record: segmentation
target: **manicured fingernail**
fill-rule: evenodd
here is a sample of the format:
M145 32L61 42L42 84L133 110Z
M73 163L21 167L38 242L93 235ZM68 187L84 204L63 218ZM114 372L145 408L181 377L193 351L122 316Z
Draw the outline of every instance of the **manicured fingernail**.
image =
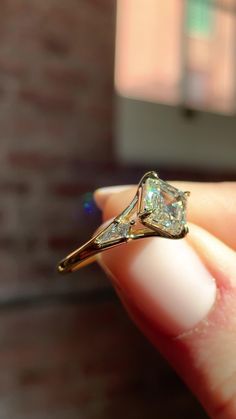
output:
M100 189L95 190L94 195L94 199L98 207L101 209L104 207L105 203L105 202L111 194L118 193L126 190L131 188L133 186L131 185L116 185L118 186L113 186L98 188Z
M111 273L113 280L117 281L122 292L128 299L132 299L136 306L141 310L165 332L175 336L193 328L206 317L214 304L216 296L216 286L214 280L197 254L185 239L176 241L162 238L154 238L133 243L129 247L121 246L109 252L104 252L100 258L102 264Z

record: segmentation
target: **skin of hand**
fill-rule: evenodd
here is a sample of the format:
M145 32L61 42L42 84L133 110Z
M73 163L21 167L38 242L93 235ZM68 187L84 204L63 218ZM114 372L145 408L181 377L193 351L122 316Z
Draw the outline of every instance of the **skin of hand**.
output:
M174 240L156 237L134 241L103 252L98 256L98 261L110 278L121 300L131 317L142 331L168 360L200 401L211 418L218 419L236 419L236 241L236 182L212 183L169 182L182 190L192 191L188 203L188 221L190 232L184 239ZM94 195L96 203L102 211L104 222L116 216L129 204L136 190L135 186L99 188Z

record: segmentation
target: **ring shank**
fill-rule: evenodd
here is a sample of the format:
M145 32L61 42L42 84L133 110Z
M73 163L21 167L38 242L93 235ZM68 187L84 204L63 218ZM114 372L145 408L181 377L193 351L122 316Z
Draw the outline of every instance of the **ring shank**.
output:
M92 256L87 258L83 261L79 261L78 263L73 263L75 264L71 265L68 267L65 265L63 265L63 261L59 264L58 269L59 272L62 273L67 273L76 271L81 268L86 266L96 261L96 256Z
M100 252L94 242L94 238L92 238L92 239L67 256L67 257L60 262L58 266L58 271L61 273L66 273L73 272L95 261L96 259L96 254Z
M120 237L120 239L106 244L101 247L96 244L95 240L97 236L96 235L83 245L70 254L59 263L58 268L58 272L63 273L67 273L76 271L85 266L97 260L96 256L105 250L122 244L128 240Z

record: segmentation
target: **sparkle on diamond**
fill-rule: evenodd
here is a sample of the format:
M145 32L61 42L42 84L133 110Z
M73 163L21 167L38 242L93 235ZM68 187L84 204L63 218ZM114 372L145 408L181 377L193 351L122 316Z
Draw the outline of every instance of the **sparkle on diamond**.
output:
M142 214L148 213L145 219L145 223L149 224L149 226L162 230L173 235L179 235L182 231L186 223L186 199L183 192L177 189L160 179L156 179L148 178L143 186L142 195L142 200L140 208Z

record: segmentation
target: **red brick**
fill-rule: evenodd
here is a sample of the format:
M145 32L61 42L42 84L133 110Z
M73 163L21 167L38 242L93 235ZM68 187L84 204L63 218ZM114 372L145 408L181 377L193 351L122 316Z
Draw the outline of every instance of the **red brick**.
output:
M13 151L8 153L8 158L7 156L8 161L12 166L16 168L31 169L42 169L51 168L51 167L56 165L60 159L58 157L54 156L50 156L41 152L25 151Z
M112 142L107 140L112 126L110 115L112 102L114 9L115 3L108 0L67 0L49 0L46 5L40 0L29 1L5 0L1 6L0 22L0 90L2 111L0 121L1 143L1 175L0 184L1 210L0 218L2 230L0 241L2 276L1 287L3 294L9 296L19 292L23 295L30 292L41 293L48 293L48 279L52 274L56 259L78 245L88 233L87 228L93 229L94 216L86 215L81 200L81 194L93 189L92 183L101 185L106 183L107 175L111 184L116 176L110 163L108 168L107 163ZM51 281L51 290L56 290L61 287ZM91 275L92 285L87 286L93 288L95 275ZM10 211L6 210L11 202Z
M82 87L84 88L88 86L89 82L89 78L87 74L79 68L75 68L61 67L54 65L52 68L52 66L45 69L44 71L46 78L52 82L53 82L73 87Z
M26 75L28 71L27 67L27 63L22 60L17 60L13 58L9 57L3 58L5 57L1 57L0 60L0 72L1 76L3 74L9 76L14 76L21 77L26 76Z
M98 104L90 104L86 109L86 110L90 116L95 119L100 121L102 120L106 121L110 118L112 117L112 110L111 106L106 106Z
M40 108L46 111L64 111L68 112L74 110L75 106L75 99L71 95L67 95L65 91L54 90L47 91L45 86L44 89L25 88L25 89L22 88L19 93L19 98L24 101L29 103L36 107Z
M70 46L65 40L50 36L47 36L41 41L44 48L48 51L53 53L57 55L65 55L69 52L70 48Z
M6 181L0 181L0 193L3 194L8 194L8 193L21 195L25 195L29 193L30 188L28 183L24 181L20 181L8 180Z

